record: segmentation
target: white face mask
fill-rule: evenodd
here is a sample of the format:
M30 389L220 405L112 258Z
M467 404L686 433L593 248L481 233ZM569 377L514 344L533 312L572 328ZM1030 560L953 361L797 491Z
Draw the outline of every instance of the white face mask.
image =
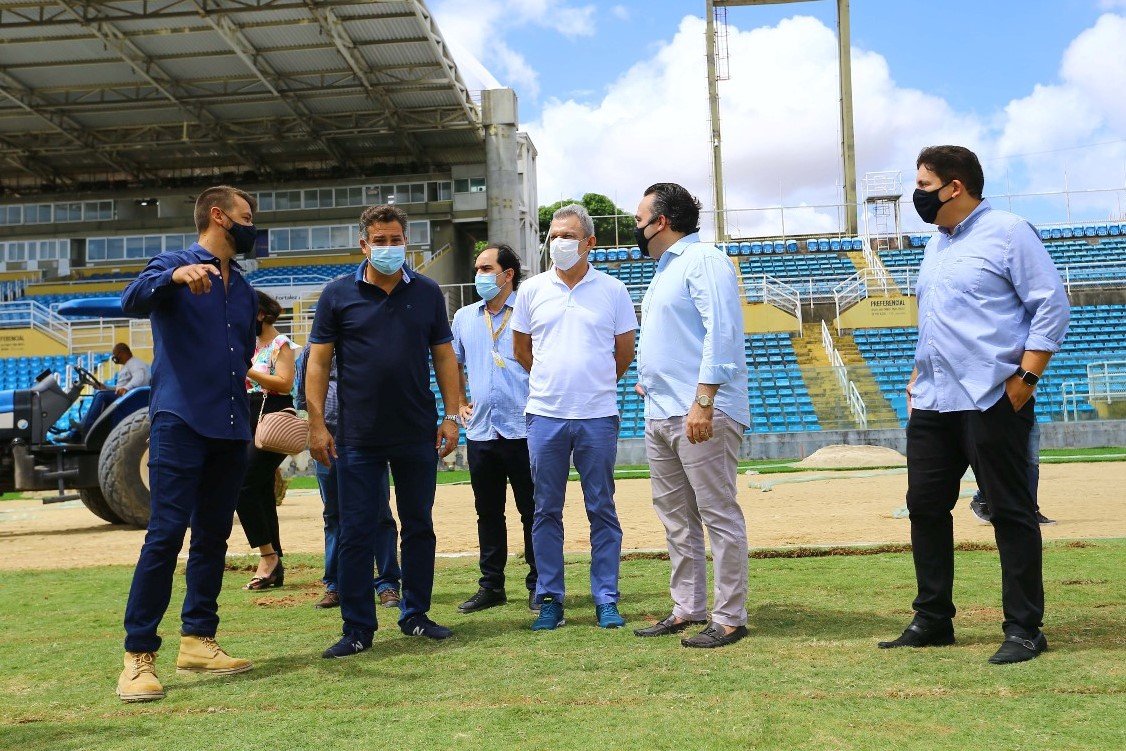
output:
M559 269L563 271L569 270L579 262L581 256L578 250L580 242L574 239L556 238L550 242L550 253L553 264Z

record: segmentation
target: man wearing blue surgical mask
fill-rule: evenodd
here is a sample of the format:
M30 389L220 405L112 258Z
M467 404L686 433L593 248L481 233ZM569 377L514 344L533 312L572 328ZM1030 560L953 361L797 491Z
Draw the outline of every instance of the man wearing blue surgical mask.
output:
M463 396L467 373L470 399L463 399L459 412L466 429L468 462L478 520L481 574L478 592L458 607L461 613L471 613L507 603L504 571L508 553L505 514L507 484L511 484L523 531L525 559L530 569L525 578L529 604L534 610L534 592L538 578L532 540L534 504L525 414L529 393L528 374L514 357L511 321L518 287L522 277L519 258L510 246L502 243L487 246L475 260L475 285L481 300L457 311L452 322L454 352L464 369L461 382Z
M437 283L404 266L407 216L399 207L386 205L367 208L360 217L360 246L366 257L354 274L330 282L322 292L315 315L306 370L306 401L310 422L310 447L313 458L326 466L336 465L339 519L337 588L343 622L342 639L323 653L324 658L345 658L370 648L377 626L372 575L380 521L388 514L385 481L388 470L393 477L401 534L402 593L399 626L403 634L441 640L453 632L429 619L436 545L432 516L438 459L452 453L458 441L457 415L451 411L439 420L430 386L430 356L444 404L450 409L460 403L458 373L444 295ZM335 353L337 366L338 425L334 436L325 425L325 408L329 369Z

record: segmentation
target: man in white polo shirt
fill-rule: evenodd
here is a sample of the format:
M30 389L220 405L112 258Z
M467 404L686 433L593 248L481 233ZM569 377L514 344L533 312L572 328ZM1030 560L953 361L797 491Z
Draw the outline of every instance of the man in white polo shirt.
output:
M527 409L527 435L534 487L535 508L532 535L539 577L535 597L541 608L532 630L552 630L564 624L563 507L572 454L580 479L591 529L591 588L600 628L618 628L626 625L617 608L622 531L615 511L613 474L619 427L616 386L634 357L637 317L625 284L591 266L587 258L595 243L593 221L584 207L573 203L556 210L548 233L553 267L520 286L511 324L515 358L530 373Z

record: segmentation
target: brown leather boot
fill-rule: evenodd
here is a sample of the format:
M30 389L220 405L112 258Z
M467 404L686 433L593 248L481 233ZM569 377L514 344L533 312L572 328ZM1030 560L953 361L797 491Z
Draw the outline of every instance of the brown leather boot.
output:
M335 591L327 590L319 601L313 605L318 609L322 609L335 608L340 606L339 594Z
M155 673L155 652L125 652L124 659L124 669L119 678L116 690L117 695L123 702L141 702L157 700L165 698L165 692Z
M246 672L252 668L252 664L249 660L231 657L219 646L214 638L190 635L181 636L180 650L177 659L177 673L203 673L215 675L228 675Z

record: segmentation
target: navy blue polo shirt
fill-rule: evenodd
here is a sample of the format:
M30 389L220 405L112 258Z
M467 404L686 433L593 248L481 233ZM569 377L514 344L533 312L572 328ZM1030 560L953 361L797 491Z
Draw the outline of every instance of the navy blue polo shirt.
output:
M438 283L404 267L403 278L389 295L365 280L366 259L353 275L342 277L326 285L318 302L309 342L334 345L337 368L338 423L336 439L342 446L375 447L413 443L433 443L438 418L434 396L430 389L430 347L452 341L445 299Z
M175 414L200 435L210 438L249 441L252 436L245 379L254 353L256 320L258 307L256 294L235 261L230 262L229 285L225 288L220 277L212 277L211 291L195 296L187 285L172 283L173 272L181 266L205 263L218 267L221 261L196 242L186 250L161 253L151 260L136 280L126 287L120 298L126 316L151 319L154 353L152 368L150 415L165 412Z

